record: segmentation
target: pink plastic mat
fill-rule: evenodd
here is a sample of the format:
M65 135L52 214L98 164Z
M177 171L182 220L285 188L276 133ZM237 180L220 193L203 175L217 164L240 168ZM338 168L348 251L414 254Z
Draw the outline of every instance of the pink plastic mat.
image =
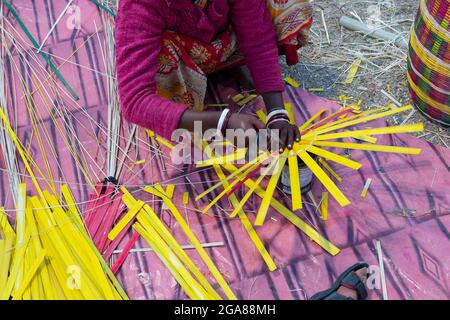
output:
M210 169L191 172L192 168L174 168L167 157L167 150L163 147L164 156L160 157L154 145L148 146L144 130L140 129L137 134L142 140L131 148L120 181L131 190L137 190L139 186L157 181L176 184L175 201L201 242L223 242L224 246L206 249L240 299L306 299L318 291L327 288L341 272L356 261L366 260L377 273L378 262L375 241L380 240L384 259L388 299L450 299L450 241L450 197L449 150L406 135L381 136L379 144L416 147L422 148L422 155L415 156L356 151L350 151L352 158L364 164L358 172L339 166L332 166L344 180L339 186L353 203L342 209L334 200L330 200L329 221L322 221L312 205L307 205L297 214L343 251L333 258L276 212L269 212L265 225L256 229L279 268L274 272L269 272L238 219L231 219L215 208L207 215L201 215L191 210L194 206L203 207L205 203L192 204L196 195L218 179ZM76 104L57 80L61 101L52 93L50 83L44 87L50 92L52 108L68 111L64 122L58 120L62 127L70 132L67 136L85 164L87 175L83 174L63 141L42 100L37 95L35 101L45 120L40 126L46 127L56 148L58 160L51 163L52 175L57 184L68 182L81 208L85 205L92 190L85 175L95 182L106 178L106 134L95 124L107 125L107 90L100 44L105 47L103 31L98 33L60 70L63 76L81 98ZM166 269L153 253L130 253L118 277L132 299L186 299L185 295ZM98 9L88 0L73 1L81 8L81 30L68 29L65 16L52 34L43 50L62 58L52 57L57 66L89 37L101 23ZM40 44L67 2L46 0L38 1L20 0L11 2L34 37ZM26 146L32 131L16 72L9 63L8 75L9 92L8 104L17 124L19 137ZM321 108L336 109L337 104L289 87L286 92L286 100L294 103L297 122L302 123ZM208 87L208 100L230 104L230 97L235 91L233 85L218 80ZM161 210L159 202L152 205L170 227L181 244L190 244L169 213ZM5 167L2 161L0 185L1 202L8 209L13 209ZM369 293L369 299L382 299L382 292L375 280ZM13 50L15 60L26 79L30 78L27 66ZM38 165L43 168L41 154L34 142L30 149ZM372 178L373 182L365 199L359 197L367 178ZM194 250L186 251L207 275L207 270ZM251 218L259 201L254 197L245 209ZM125 145L130 128L124 123L121 133L121 147ZM184 209L181 198L185 190L191 194L190 205ZM320 200L322 185L315 183L312 190L316 200ZM5 11L9 21L19 30L19 26L11 15ZM288 206L290 199L280 194L279 199ZM146 159L144 164L133 166L132 161ZM135 247L149 246L140 238ZM219 205L226 210L231 208L225 200ZM31 182L24 175L24 179L33 194ZM135 192L136 196L151 199L143 193ZM369 126L384 126L383 120ZM36 88L29 80L31 91ZM262 102L256 101L254 109ZM36 62L29 62L37 68Z

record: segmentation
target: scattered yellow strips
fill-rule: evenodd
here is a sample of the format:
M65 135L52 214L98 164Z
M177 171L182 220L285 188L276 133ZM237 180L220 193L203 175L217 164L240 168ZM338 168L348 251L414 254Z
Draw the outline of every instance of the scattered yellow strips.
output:
M343 123L332 126L324 129L320 128L314 133L318 135L332 131L363 123L385 117L412 109L412 105L408 105L403 107L394 109L395 110L390 110L383 112L370 115L365 117L361 117L357 119L351 121L347 121ZM312 134L311 133L309 133L304 136L308 136ZM384 128L379 128L382 129Z
M321 141L315 141L313 145L319 146L330 147L334 147L346 149L364 150L369 151L373 151L393 153L408 154L412 154L417 155L421 153L421 149L415 148L402 147L382 145L370 144L347 143L343 142Z
M256 232L247 216L243 210L239 210L238 213L239 218L243 225L251 240L261 255L269 270L273 271L277 269L276 265L260 238ZM220 166L213 166L220 180L221 179L225 179L225 174ZM230 196L230 200L233 207L235 208L240 204L237 198L234 194ZM237 169L233 165L229 165L228 169ZM247 187L251 188L254 186L249 186ZM225 187L228 186L226 182Z
M344 84L352 84L357 73L359 69L362 59L357 59L352 65L350 68L346 78L344 82Z
M243 96L245 95L239 94L236 95L230 98L235 102L236 103L237 103L246 97Z
M303 150L297 152L299 156L321 182L341 206L346 206L350 204L350 202L334 183L326 174L308 153Z
M359 135L361 136L357 136L353 137L354 139L370 143L375 144L376 144L378 140L377 138L366 135Z
M337 255L341 250L323 237L313 228L307 224L294 213L291 211L280 202L274 198L272 198L270 203L272 207L293 224L308 236L311 240L315 242L325 250L333 256ZM255 193L261 198L264 198L265 192L261 187L257 186L255 189ZM244 183L248 188L252 188L255 182L251 179L246 179ZM237 168L230 164L226 164L222 166L227 170L231 172Z
M247 97L243 99L236 103L238 104L238 105L242 107L243 106L256 98L259 95L253 94L252 94Z
M223 179L213 186L209 188L200 194L194 200L198 201L207 194L211 192L224 184L224 183L241 174L245 174L248 172L243 172L250 168L252 169L255 165L265 161L270 155L269 151L259 156L255 159L250 162L249 162L240 168L235 171L230 175Z
M292 78L290 77L286 77L285 76L284 81L287 83L291 86L295 88L299 88L300 86L300 84Z
M273 161L277 161L277 163L270 179L265 194L263 198L255 220L255 226L262 226L265 220L273 194L275 190L284 166L287 160L287 153L285 152Z
M337 163L350 168L356 170L360 169L362 166L362 164L334 153L314 146L308 146L307 149L308 152Z
M226 194L230 191L231 191L234 186L239 183L240 179L240 176L245 177L251 172L257 168L260 164L261 163L257 162L244 172L240 175L237 176L237 179L224 188L224 190L214 199L200 212L205 213L214 205Z
M366 129L360 130L342 132L331 134L318 135L315 139L320 141L325 140L330 140L342 138L351 137L355 135L380 135L397 133L401 133L420 132L424 130L424 127L422 123L416 124L395 126L383 128Z
M295 123L295 119L293 111L293 107L292 103L285 103L285 110L288 112L288 116L291 124L293 124Z
M361 198L365 198L372 182L372 179L370 178L368 178L365 184L361 194Z
M209 166L216 164L220 164L232 162L243 159L246 156L247 150L246 148L239 148L232 154L227 155L223 156L214 157L201 161L197 162L196 165L199 168Z
M266 124L267 116L265 112L261 109L258 109L256 112L257 117L260 119L263 124Z
M317 119L323 115L326 111L326 109L322 109L318 112L312 117L308 120L301 126L299 128L300 131L304 130L310 127L311 124Z
M322 192L321 209L321 216L322 220L328 220L328 204L329 194L326 192Z
M192 244L195 248L206 265L211 273L214 277L228 298L235 300L237 299L218 269L205 250L198 239L189 227L185 220L180 213L174 204L166 195L162 194L161 197L166 205L167 205L170 211L177 221L185 233ZM152 188L148 187L144 190L151 193L153 192Z
M297 155L294 151L290 151L288 159L289 172L290 178L290 184L292 204L292 209L293 211L301 209L302 207L301 191L299 171L298 164Z
M183 203L184 205L188 205L189 203L189 194L188 192L184 192L183 197Z
M20 299L22 296L25 290L30 284L31 281L38 271L39 268L43 262L46 255L46 254L45 250L41 250L41 252L38 257L34 260L21 286L18 291L14 294L13 298L16 299Z
M230 214L230 218L234 218L243 207L253 193L255 189L262 181L267 175L274 167L277 163L276 159L275 161L272 161L270 165L265 168L263 172L262 171L260 175L254 184L254 186L250 188L249 189L237 206L234 206L234 211Z
M115 239L122 231L135 217L142 208L144 204L145 203L139 200L136 203L120 221L115 225L113 229L109 232L108 237L111 241L115 240Z
M319 162L322 166L325 169L339 182L341 183L343 180L330 166L324 159L320 158L319 161Z

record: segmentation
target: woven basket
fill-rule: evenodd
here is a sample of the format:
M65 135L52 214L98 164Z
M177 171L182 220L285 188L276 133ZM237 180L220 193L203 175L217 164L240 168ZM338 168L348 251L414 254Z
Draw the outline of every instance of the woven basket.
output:
M450 125L450 0L420 0L420 7L416 18L415 23L410 35L410 42L408 58L408 81L412 98L417 108L426 115L432 119L446 125Z

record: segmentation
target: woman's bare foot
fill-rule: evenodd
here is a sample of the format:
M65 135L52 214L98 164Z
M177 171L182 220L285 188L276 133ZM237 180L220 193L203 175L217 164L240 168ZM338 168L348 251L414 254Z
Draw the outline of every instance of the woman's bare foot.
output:
M343 296L350 297L355 300L359 299L358 298L357 291L343 286L342 285L338 288L337 293ZM361 281L365 284L366 284L367 278L367 268L363 268L353 272L361 279Z

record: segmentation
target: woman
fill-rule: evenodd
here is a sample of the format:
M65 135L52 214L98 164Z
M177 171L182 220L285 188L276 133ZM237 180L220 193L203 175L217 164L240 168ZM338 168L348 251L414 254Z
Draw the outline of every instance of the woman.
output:
M124 117L129 121L150 129L169 140L174 130L178 128L193 130L194 121L202 121L204 129L216 128L222 132L226 129L261 129L265 126L252 115L234 114L227 109L222 112L201 112L206 89L206 76L211 73L244 65L248 66L257 92L262 95L269 117L268 128L280 130L280 145L282 149L292 147L294 140L300 141L300 133L296 126L290 125L286 113L282 110L284 105L282 95L284 89L278 58L279 53L285 53L289 64L297 63L297 49L305 39L304 33L312 22L310 5L306 0L120 0L116 29L117 61L119 88Z

